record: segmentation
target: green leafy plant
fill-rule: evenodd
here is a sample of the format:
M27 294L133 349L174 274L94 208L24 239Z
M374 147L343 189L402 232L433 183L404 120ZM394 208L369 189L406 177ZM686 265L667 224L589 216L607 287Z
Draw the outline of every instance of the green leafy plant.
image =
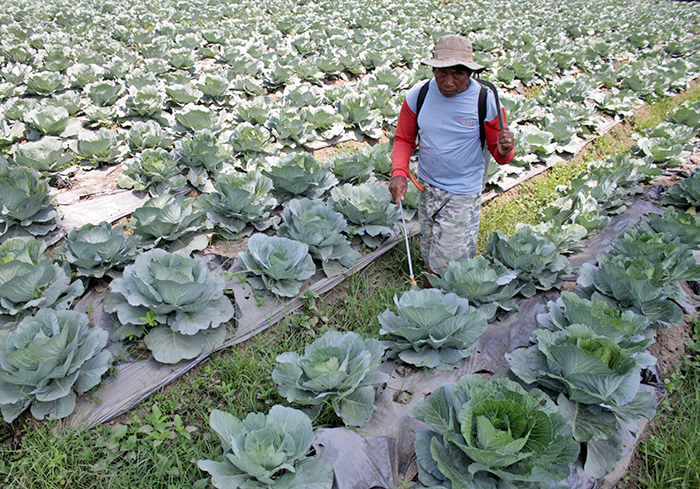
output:
M67 109L50 105L44 105L37 107L25 115L25 122L29 123L42 133L47 135L58 136L65 138L76 135L80 127L79 119L71 118Z
M110 284L110 290L104 304L105 312L116 313L120 326L112 335L112 340L123 340L128 337L143 338L156 361L170 364L195 357L221 344L226 336L226 323L233 317L234 311L232 304L224 292L224 278L211 273L202 259L185 257L169 253L160 249L153 249L138 256L133 264L124 269L123 277L114 279ZM153 318L157 324L154 328L149 325L154 323Z
M348 229L348 234L359 237L364 244L371 248L377 248L387 238L395 235L393 228L400 220L399 208L394 204L387 188L368 183L357 186L346 184L331 189L330 201L334 209L342 213L352 225Z
M518 280L523 286L519 293L526 297L531 297L539 290L547 290L560 286L563 281L561 276L571 272L571 266L567 258L560 253L552 242L536 234L528 228L523 228L509 238L499 230L491 234L488 241L486 252L490 259L503 265L518 274Z
M469 304L469 301L453 293L444 293L436 289L408 290L400 298L393 296L398 315L388 309L377 317L381 327L379 335L388 338L381 342L387 350L386 358L397 358L402 362L420 367L435 368L442 371L457 368L462 360L471 354L478 338L484 333L488 324L483 314Z
M206 213L193 209L193 199L182 196L176 197L170 194L165 194L160 196L152 198L145 202L143 206L134 210L128 226L133 229L134 234L140 237L147 244L158 246L162 243L187 243L194 235L202 230Z
M590 300L582 298L571 292L563 291L556 302L552 301L548 302L549 314L537 314L537 320L540 327L555 331L564 329L573 324L580 324L588 327L596 334L609 339L625 350L633 352L642 352L654 342L649 320L645 317L630 310L622 310L604 299L597 297Z
M248 242L248 249L244 252L239 252L238 257L246 273L246 279L255 289L265 289L283 297L293 297L299 293L302 283L316 273L316 268L307 244L282 237L269 236L259 233L253 235Z
M208 221L221 236L226 239L239 239L252 233L254 228L261 232L274 224L279 220L272 217L272 211L277 207L277 199L270 194L273 187L272 180L264 176L258 170L245 173L233 172L219 175L214 183L215 191L211 193L200 196L196 205L206 211Z
M14 162L23 167L29 168L37 171L44 175L51 175L67 167L73 161L74 156L71 152L67 150L63 142L60 138L51 136L46 136L36 141L32 141L13 145L9 150Z
M273 371L272 378L277 383L280 394L289 401L304 406L310 406L309 411L313 418L317 417L325 406L330 406L346 425L361 426L369 421L375 409L374 402L376 386L389 380L387 374L375 370L380 366L384 349L378 340L371 338L363 340L359 334L353 332L343 333L335 331L328 331L305 348L303 356L293 352L283 353L277 357L278 367Z
M98 384L112 363L112 354L105 348L109 334L100 328L89 328L87 315L72 311L56 311L47 308L39 311L33 316L26 317L10 335L0 335L0 408L5 422L10 423L31 406L31 414L38 419L58 419L68 417L74 410L78 393L86 392Z
M62 247L59 251L65 259L75 270L78 276L101 278L105 275L114 277L125 265L133 261L137 253L136 245L138 240L133 234L127 237L122 226L112 227L109 223L103 222L97 225L87 224L79 228L71 229Z
M663 217L656 214L649 214L649 218L640 222L639 227L642 232L655 233L660 233L665 235L672 239L677 239L682 243L694 249L700 249L700 217L689 213L679 213L672 207L667 207L664 211Z
M676 185L671 187L666 190L662 198L661 203L674 205L680 207L696 207L700 206L700 172L696 171L686 178L682 180Z
M352 268L357 264L358 254L350 245L342 231L347 227L347 223L341 214L329 207L325 202L302 198L289 201L281 214L283 222L277 230L277 235L306 243L312 256L320 260L327 276L331 276L342 271L347 268Z
M482 256L471 258L464 258L457 261L450 261L442 277L431 273L426 274L431 286L436 287L445 292L454 293L466 299L483 314L487 321L503 317L509 313L518 310L518 305L511 299L525 286L517 280L518 274L499 262L490 262Z
M219 410L213 410L210 416L210 425L220 438L224 452L223 461L201 460L197 462L199 468L211 474L213 485L220 489L290 489L294 487L302 487L318 489L330 489L333 482L333 468L323 459L308 455L314 438L311 420L301 411L275 404L267 415L260 413L250 413L242 421L230 414Z
M117 183L120 188L139 190L148 190L151 196L157 196L165 194L173 190L183 188L187 183L186 177L182 174L183 170L178 160L163 148L147 148L133 158L125 160L122 164L124 170L117 178Z
M278 197L283 200L296 196L303 196L312 199L318 198L337 183L337 179L332 174L327 163L318 161L311 153L294 153L277 158L269 168L262 173L272 179L274 185L273 190Z
M105 127L101 127L97 132L82 133L79 135L78 140L71 144L71 149L81 158L85 160L84 164L95 166L99 166L102 164L113 164L126 155L128 151L128 146L124 143L122 138L114 131Z
M419 429L416 433L415 449L417 455L419 480L428 487L443 484L449 487L469 489L491 489L510 487L537 488L554 486L569 475L571 465L578 455L580 446L572 439L571 429L547 395L537 389L526 391L518 384L506 379L484 380L480 375L464 375L457 384L449 383L433 391L428 398L416 404L409 413L412 417L427 424L430 429Z
M576 441L587 444L587 455L584 468L589 475L598 478L603 477L613 470L622 454L622 429L638 433L640 417L652 419L657 409L652 394L640 392L641 369L653 365L656 359L649 353L633 353L623 349L610 339L595 334L592 329L581 324L573 324L560 331L536 330L533 334L537 344L505 355L512 372L525 383L537 385L559 395L558 402L564 416L574 430L573 436Z
M369 178L373 176L373 162L366 153L359 152L353 153L342 153L332 158L331 170L341 183L345 183L358 184L366 182Z
M668 237L658 234L641 233L635 230L627 230L616 243L608 256L598 255L598 267L591 264L585 264L581 266L575 291L585 298L602 297L616 302L624 309L629 309L648 318L653 328L663 328L682 324L682 310L676 302L685 298L685 293L679 285L679 281L688 280L698 280L700 267L693 257L692 250L686 246L671 242Z

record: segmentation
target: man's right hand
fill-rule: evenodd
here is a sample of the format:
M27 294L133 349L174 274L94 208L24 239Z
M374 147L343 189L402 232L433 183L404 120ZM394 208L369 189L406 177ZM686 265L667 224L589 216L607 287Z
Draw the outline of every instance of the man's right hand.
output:
M396 175L392 180L388 188L390 193L394 199L397 204L402 200L403 200L407 190L407 178L403 176Z

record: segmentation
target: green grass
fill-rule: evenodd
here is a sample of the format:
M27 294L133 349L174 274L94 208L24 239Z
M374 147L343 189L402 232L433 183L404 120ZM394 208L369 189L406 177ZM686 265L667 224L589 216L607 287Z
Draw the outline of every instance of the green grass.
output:
M652 426L647 436L638 448L639 461L642 469L640 473L630 473L625 481L638 489L694 489L700 486L700 362L691 356L686 358L682 365L665 380L669 396L662 404L657 417L660 421ZM700 353L697 349L695 355Z
M663 122L667 119L669 114L685 101L695 101L700 99L700 84L696 84L683 93L676 96L665 96L656 101L648 106L648 111L646 111L643 118L637 117L632 117L632 124L636 131L640 131L644 129L652 128Z
M487 239L494 231L500 230L509 236L514 234L516 223L537 224L541 222L538 211L548 206L562 195L556 190L559 185L567 186L571 180L582 173L585 169L585 163L577 163L563 162L555 165L543 176L523 183L514 197L497 199L484 206L482 210L477 250L482 253L485 248Z

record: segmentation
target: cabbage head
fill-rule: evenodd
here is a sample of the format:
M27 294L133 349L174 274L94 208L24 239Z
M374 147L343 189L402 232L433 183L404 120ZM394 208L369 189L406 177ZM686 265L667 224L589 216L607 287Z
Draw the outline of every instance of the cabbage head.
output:
M203 194L197 201L196 206L206 211L207 219L224 239L235 240L251 234L254 226L258 231L262 231L273 225L276 221L272 217L272 211L277 207L277 199L270 194L273 186L272 180L264 176L258 170L245 173L233 172L219 175L214 183L215 191L209 194Z
M162 242L170 243L187 241L203 228L205 216L203 211L196 211L193 207L193 199L182 196L176 197L169 193L152 198L145 202L143 206L134 210L129 226L134 230L134 234L140 237L147 243L152 243L157 246Z
M79 228L71 229L60 251L65 259L74 269L78 276L101 278L105 275L114 277L125 265L133 261L137 253L136 245L138 240L133 234L127 237L122 226L113 227L107 222L103 222L97 225L87 223Z
M450 292L469 300L485 317L487 321L491 321L498 315L499 319L511 312L519 309L517 305L512 299L524 286L517 279L517 273L509 269L499 262L491 262L480 256L472 258L464 258L457 261L450 261L442 277L428 273L427 276L431 286L436 287L446 292Z
M73 301L84 292L83 283L78 280L71 282L70 270L50 261L43 254L46 248L46 243L33 239L11 238L0 245L0 327L11 325L23 317L33 313L38 309L51 308L58 310L68 309Z
M176 363L184 359L191 359L221 344L226 337L226 323L233 317L234 309L229 299L224 294L224 278L211 273L202 259L172 254L157 248L139 255L133 264L126 267L122 278L116 278L110 284L110 291L104 305L105 312L116 313L120 326L113 335L113 340L120 340L145 337L144 341L156 360L162 363Z
M0 243L13 236L45 236L52 231L58 228L60 224L60 216L58 212L55 198L49 195L48 180L41 178L36 171L27 168L15 167L10 168L0 166L0 207L2 211L0 215Z
M257 233L249 239L247 252L239 252L238 257L247 275L246 279L255 289L264 289L283 297L294 297L299 293L302 283L313 276L316 272L316 267L306 244L286 238Z
M457 368L462 360L471 354L477 341L487 328L488 324L485 317L476 309L470 306L468 300L460 297L453 293L444 293L436 289L424 289L406 291L400 298L393 296L398 315L388 309L377 317L381 327L379 334L389 338L381 343L388 349L387 358L397 358L403 362L420 367L435 368L442 371Z
M303 198L289 201L282 214L283 222L278 229L278 235L306 243L312 256L320 260L327 277L353 267L357 264L358 254L351 246L342 232L347 227L347 223L341 214L335 211L324 202Z
M679 282L700 279L700 267L694 258L692 249L680 243L675 238L659 233L642 233L636 230L628 230L615 243L607 256L598 255L598 267L588 264L581 265L576 292L585 297L602 296L619 303L621 307L646 316L651 322L653 328L661 328L682 324L682 311L677 303L685 299L686 295Z
M303 196L313 199L321 197L325 192L338 182L331 172L325 162L320 162L312 155L308 153L293 153L279 158L268 170L264 170L263 174L271 178L274 184L274 191L279 198L283 200L297 196Z
M109 334L101 328L89 328L87 314L71 311L56 311L46 308L37 312L35 316L26 317L10 335L0 335L0 408L5 422L10 423L31 405L31 414L38 419L58 419L68 417L75 409L77 393L86 392L98 384L112 363L112 354L105 348Z
M524 286L519 292L526 297L532 297L538 289L544 291L559 287L563 282L562 276L571 272L572 268L567 258L559 252L555 245L547 239L537 235L529 228L522 228L515 234L509 238L499 230L492 233L488 240L486 251L491 260L499 262L508 268L518 273L518 281Z
M211 484L220 489L288 489L295 488L330 489L333 482L333 469L324 459L308 456L314 437L311 420L308 416L299 410L275 404L267 415L260 413L250 413L242 421L231 414L214 409L210 416L210 425L220 438L223 449L223 461L205 460L198 460L199 468L211 474Z
M457 384L449 383L437 389L426 399L417 403L410 411L410 416L427 424L429 428L416 431L415 450L417 455L419 480L428 487L441 484L454 488L475 489L520 488L537 489L556 486L556 482L569 477L571 464L578 458L579 446L572 438L571 429L549 397L536 388L528 392L515 382L505 379L484 380L480 375L464 375Z
M331 170L341 183L345 183L358 184L363 183L373 176L373 162L364 152L356 152L354 153L342 153L336 156L331 159L332 163Z
M169 192L174 189L183 188L187 182L186 176L182 175L183 170L171 153L162 148L147 148L133 158L125 160L122 164L124 171L118 176L117 183L120 188L139 190L148 190L151 196L158 196Z
M600 297L595 297L590 300L580 297L572 292L562 291L560 297L555 301L548 302L549 314L537 314L537 320L540 327L554 331L564 329L572 324L581 324L587 326L598 335L608 338L625 350L632 352L644 352L654 341L649 319L630 310L622 310L616 305Z
M366 183L356 186L346 184L332 188L330 199L335 210L341 212L351 224L347 234L358 237L367 246L373 249L379 247L384 240L395 235L393 228L400 220L400 215L398 207L392 203L392 198L386 187Z
M45 175L51 174L59 170L66 168L72 162L74 155L69 151L67 151L61 139L53 136L46 136L36 141L26 142L22 144L16 144L11 147L10 152L13 158L14 162L21 166L33 169Z
M328 331L305 348L303 356L293 352L287 352L277 356L278 367L272 372L273 379L277 384L280 395L286 397L289 402L310 407L309 411L314 418L319 415L325 406L330 406L346 425L361 426L369 421L375 409L374 402L376 387L390 379L387 374L375 370L380 366L384 348L378 340L371 338L363 340L361 336L354 332L343 333L335 331Z
M533 334L537 344L528 348L516 350L506 355L511 370L523 383L536 385L556 394L560 392L559 405L567 420L573 428L576 441L587 444L587 454L584 470L593 477L600 478L611 472L622 455L622 429L638 433L640 417L652 419L656 410L656 404L651 394L640 392L641 370L654 365L655 359L650 353L637 353L633 350L625 350L608 338L595 334L590 327L580 324L573 324L561 331L535 330Z

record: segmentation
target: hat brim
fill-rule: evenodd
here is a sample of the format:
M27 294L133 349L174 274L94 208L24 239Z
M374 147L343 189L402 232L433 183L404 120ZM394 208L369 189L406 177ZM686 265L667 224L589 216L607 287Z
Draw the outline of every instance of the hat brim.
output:
M483 71L486 67L474 62L456 58L440 59L429 58L422 60L423 64L436 68L443 68L457 66L465 66L471 70L476 72Z

